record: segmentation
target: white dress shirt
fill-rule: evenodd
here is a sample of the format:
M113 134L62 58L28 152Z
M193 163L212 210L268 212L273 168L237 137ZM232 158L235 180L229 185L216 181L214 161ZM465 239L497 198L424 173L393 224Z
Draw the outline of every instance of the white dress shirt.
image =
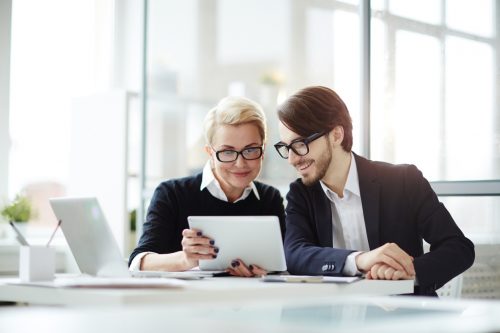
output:
M227 197L221 187L220 184L214 175L209 161L207 161L203 170L201 186L200 187L200 191L203 191L204 188L208 188L207 189L211 195L220 200L228 202ZM242 194L234 203L245 199L253 192L257 199L260 200L260 197L254 182L251 182L244 190Z
M206 188L212 196L218 199L223 201L228 202L227 197L221 187L213 172L209 161L208 160L204 167L202 174L202 180L200 188L200 191L202 191ZM253 192L257 199L260 200L260 197L257 188L252 181L244 190L242 194L234 203L245 199ZM142 259L145 255L153 252L143 252L136 255L132 261L130 265L129 270L134 271L139 271Z
M339 197L336 192L331 191L321 180L320 183L331 204L332 223L333 248L339 248L357 250L348 256L343 270L343 274L352 276L360 273L357 269L355 261L355 257L363 251L370 251L369 247L360 193L358 176L355 159L351 152L351 162L346 183L343 192L343 197Z

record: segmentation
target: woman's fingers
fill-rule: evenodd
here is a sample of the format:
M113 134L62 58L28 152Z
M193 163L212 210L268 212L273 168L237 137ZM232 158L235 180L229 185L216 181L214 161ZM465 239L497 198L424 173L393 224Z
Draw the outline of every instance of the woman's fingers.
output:
M267 273L268 272L256 265L251 265L247 266L243 261L239 259L236 259L231 262L231 267L230 267L226 270L232 275L244 277L252 277L266 275Z
M215 242L211 239L202 235L201 231L194 229L184 229L182 233L183 238L181 242L183 250L187 258L191 260L196 259L215 259L219 250L215 245L214 247Z
M256 265L250 265L249 268L255 276L263 276L267 275L267 271L263 269Z
M185 246L183 249L184 252L192 254L211 255L215 255L216 257L219 250L219 249L215 247L199 245L194 245L196 246Z

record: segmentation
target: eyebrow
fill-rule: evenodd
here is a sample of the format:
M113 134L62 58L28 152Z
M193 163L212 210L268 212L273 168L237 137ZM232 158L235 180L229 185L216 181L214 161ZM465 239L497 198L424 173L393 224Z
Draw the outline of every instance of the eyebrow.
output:
M303 140L307 137L305 137L300 136L290 141L290 143L288 144L280 140L280 141L275 144L278 144L289 145L294 143L295 142L302 140Z
M294 139L289 143L291 144L295 142L303 140L307 138L308 137L301 136L299 137Z
M252 147L260 147L264 144L255 143L251 143L247 145L242 148L244 149ZM233 146L227 145L221 145L220 149L233 149L231 150L237 149Z

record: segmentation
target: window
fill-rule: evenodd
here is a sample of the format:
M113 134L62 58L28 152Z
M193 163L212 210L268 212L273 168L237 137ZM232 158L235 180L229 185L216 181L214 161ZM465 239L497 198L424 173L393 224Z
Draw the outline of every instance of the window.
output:
M203 152L202 121L205 114L221 97L232 94L245 95L262 104L269 118L269 144L278 141L275 109L278 102L288 95L307 85L324 85L334 88L345 100L354 122L354 151L361 152L362 127L359 99L359 28L358 1L238 1L223 0L202 2L150 1L148 29L148 72L149 86L148 111L147 172L146 186L151 192L162 179L182 176L201 170L206 158ZM472 1L426 0L415 2L399 0L373 0L372 4L371 101L371 117L370 158L395 163L415 163L430 181L493 180L500 178L499 127L498 122L499 100L495 89L498 85L498 37L494 30L497 25L496 2L489 0ZM286 192L290 181L296 177L295 171L268 148L261 178ZM474 224L472 217L459 210L456 218L466 231L490 232L492 223ZM479 208L474 200L455 198L449 201L453 216L460 200L465 200L467 206ZM483 217L489 219L497 213L489 212Z
M61 0L36 1L28 0L14 0L12 11L11 79L10 100L10 122L9 126L11 141L9 161L9 196L14 197L20 190L30 188L44 197L36 199L43 205L43 211L38 210L38 214L35 218L36 222L52 223L52 217L48 222L46 212L50 213L46 196L62 195L66 191L69 179L70 162L71 112L73 98L109 89L111 74L112 52L113 1L97 1L78 0L69 2ZM41 188L42 182L46 189Z

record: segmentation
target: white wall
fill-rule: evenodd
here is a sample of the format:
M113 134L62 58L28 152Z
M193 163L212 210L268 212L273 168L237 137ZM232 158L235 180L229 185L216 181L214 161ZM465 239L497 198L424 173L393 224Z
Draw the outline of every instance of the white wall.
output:
M128 241L128 217L126 204L127 182L127 139L128 103L127 94L123 91L113 91L75 99L72 106L70 168L70 178L68 182L68 196L86 196L97 197L107 219L109 225L122 252L125 250L125 245Z
M8 160L10 143L9 130L9 121L10 67L11 33L11 24L12 0L0 0L0 198L8 196Z

